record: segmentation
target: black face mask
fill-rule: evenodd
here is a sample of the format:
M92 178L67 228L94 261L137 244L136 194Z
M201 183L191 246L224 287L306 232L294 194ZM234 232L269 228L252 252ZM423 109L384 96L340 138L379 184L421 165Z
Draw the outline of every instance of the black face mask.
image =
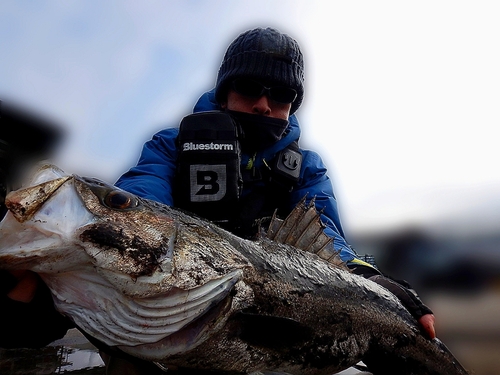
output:
M275 143L282 138L284 132L288 125L288 121L286 120L265 116L241 112L226 110L236 121L241 127L243 134L241 142L243 152L252 152L264 149Z

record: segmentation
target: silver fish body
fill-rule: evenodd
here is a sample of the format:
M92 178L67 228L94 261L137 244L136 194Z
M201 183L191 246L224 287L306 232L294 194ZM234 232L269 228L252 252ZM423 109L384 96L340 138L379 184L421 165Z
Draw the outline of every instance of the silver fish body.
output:
M142 199L97 180L67 175L53 166L46 166L40 170L26 188L9 194L6 201L10 212L0 225L0 267L6 269L30 269L39 273L52 292L56 308L71 319L86 334L107 345L139 358L160 363L167 368L220 371L230 373L249 373L262 370L282 371L294 374L332 374L364 361L374 374L468 374L441 342L424 337L415 320L394 295L376 284L325 261L315 255L263 237L257 241L243 240L206 221L158 203Z

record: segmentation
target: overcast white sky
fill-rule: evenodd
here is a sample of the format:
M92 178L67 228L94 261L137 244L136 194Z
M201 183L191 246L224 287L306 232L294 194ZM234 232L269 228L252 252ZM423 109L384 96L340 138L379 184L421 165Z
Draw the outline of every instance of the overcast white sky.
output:
M186 1L99 1L95 0L53 1L3 0L0 9L0 98L23 103L61 121L67 130L67 138L56 159L58 164L69 172L95 176L111 182L136 162L143 142L162 127L175 126L183 116L189 113L197 98L214 84L217 70L227 45L241 32L254 26L273 26L293 36L302 45L306 66L306 99L298 114L302 127L302 145L319 152L330 169L347 232L402 225L408 222L429 222L443 216L459 217L474 222L497 222L500 217L500 187L498 133L500 122L500 3L496 1L316 1L312 0Z

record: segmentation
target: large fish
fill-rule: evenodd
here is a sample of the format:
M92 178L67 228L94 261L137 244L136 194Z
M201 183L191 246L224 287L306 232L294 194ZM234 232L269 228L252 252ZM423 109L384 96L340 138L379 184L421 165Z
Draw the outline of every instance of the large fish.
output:
M426 339L415 320L394 295L376 284L323 260L316 255L263 237L256 241L241 239L204 220L154 202L142 199L97 180L67 175L54 166L46 166L37 172L28 187L9 194L6 203L10 211L0 226L0 266L5 269L29 269L38 273L51 290L56 308L71 319L85 334L113 348L171 369L208 370L231 373L249 373L262 370L282 371L294 374L332 374L354 365L362 360L374 374L425 374L455 375L468 374L440 341ZM272 228L278 238L280 229Z

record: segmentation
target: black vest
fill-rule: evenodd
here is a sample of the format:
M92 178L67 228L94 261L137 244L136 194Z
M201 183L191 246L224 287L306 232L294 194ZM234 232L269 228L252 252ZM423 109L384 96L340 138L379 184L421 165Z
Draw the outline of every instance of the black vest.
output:
M241 168L240 128L232 116L224 112L212 111L198 113L187 116L181 121L177 143L178 150L177 171L173 191L174 205L215 222L226 229L242 237L251 237L257 233L256 220L271 217L276 209L279 214L285 216L289 213L290 194L299 179L302 156L296 141L279 153L262 167L246 169ZM241 194L245 186L245 195Z

